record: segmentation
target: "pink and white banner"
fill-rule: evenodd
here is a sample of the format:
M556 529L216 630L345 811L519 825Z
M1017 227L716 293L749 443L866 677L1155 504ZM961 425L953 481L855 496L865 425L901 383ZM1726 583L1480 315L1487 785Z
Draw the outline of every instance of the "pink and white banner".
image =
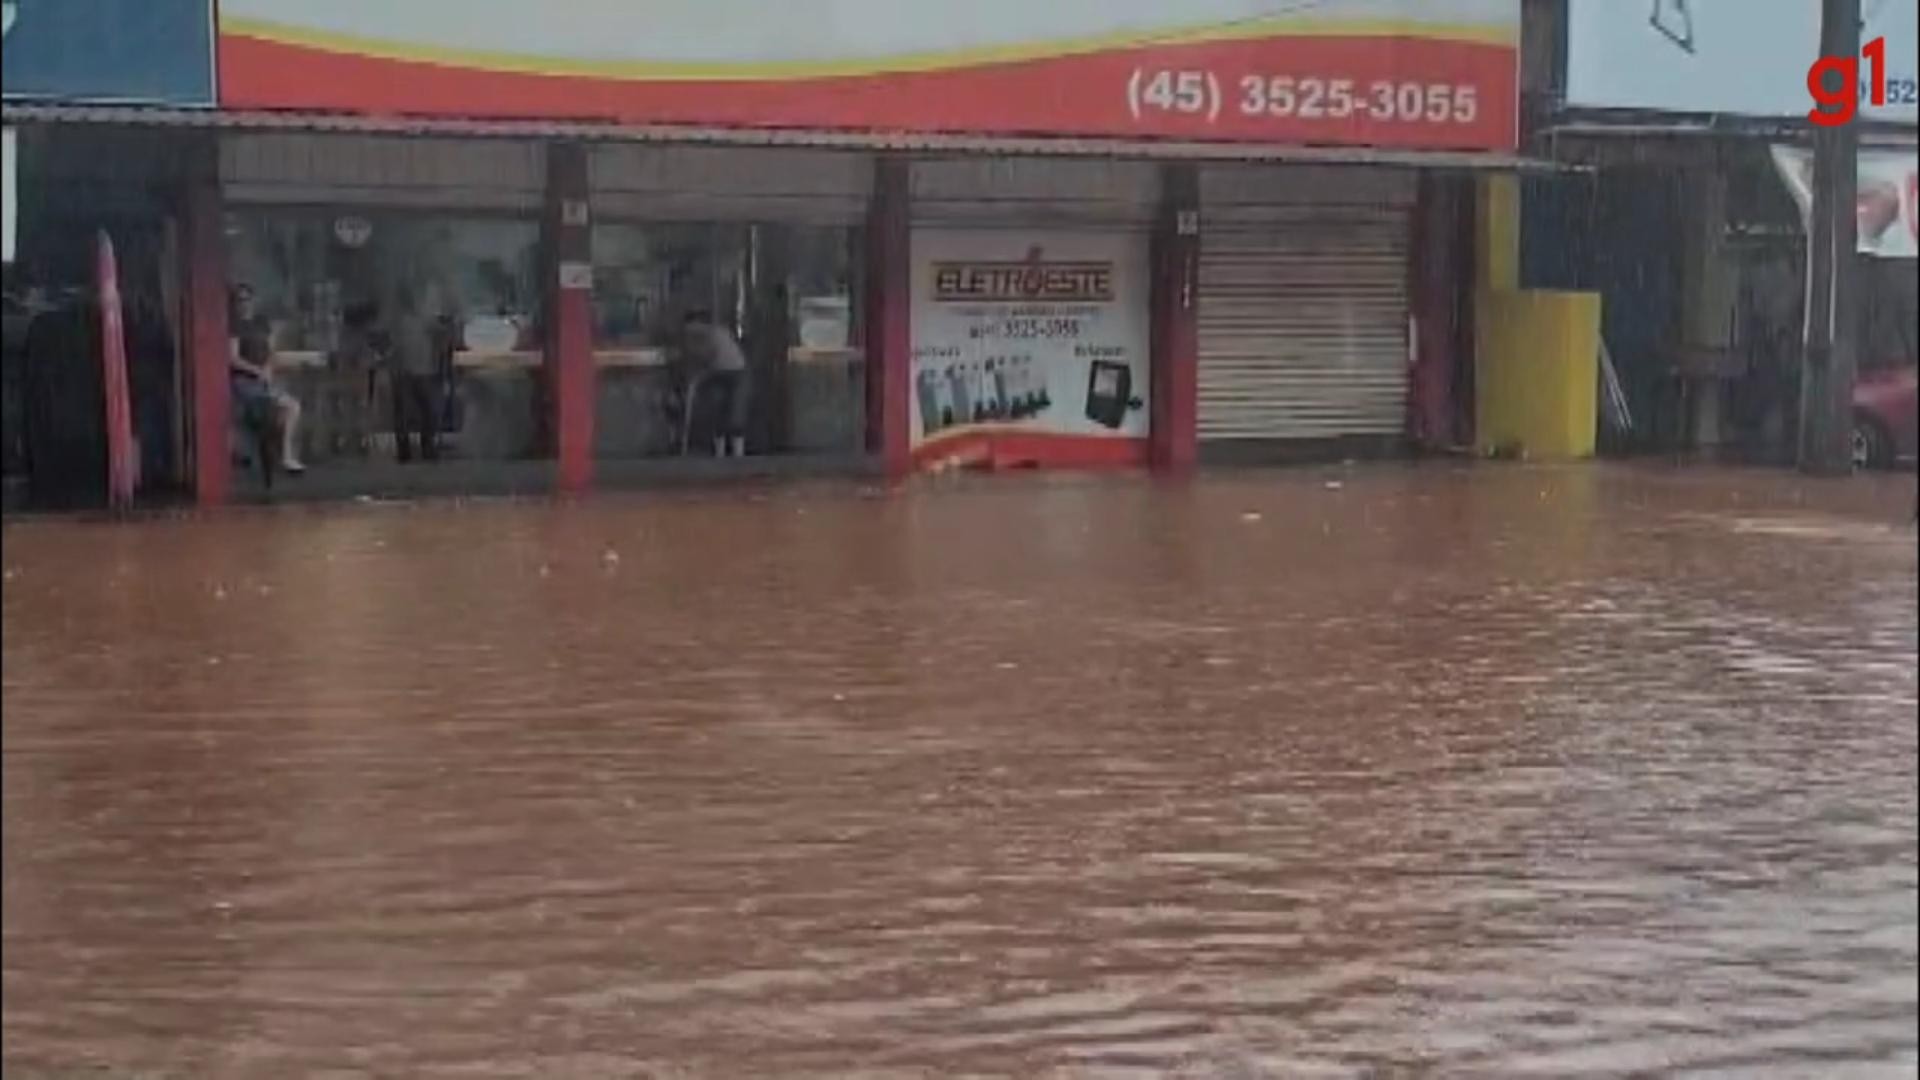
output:
M1869 149L1859 152L1857 210L1859 253L1876 257L1913 259L1920 253L1920 153L1912 149L1898 150ZM1774 146L1773 158L1805 221L1811 213L1813 159L1810 151L1796 147Z

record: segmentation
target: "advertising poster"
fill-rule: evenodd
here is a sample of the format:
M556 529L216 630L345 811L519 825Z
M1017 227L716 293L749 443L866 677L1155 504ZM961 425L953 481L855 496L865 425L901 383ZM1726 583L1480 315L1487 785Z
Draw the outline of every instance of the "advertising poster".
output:
M912 383L912 441L915 466L922 469L1145 463L1148 450L1149 290L1146 236L1123 232L917 229L913 234Z
M363 113L610 121L622 123L1035 135L1180 138L1463 150L1513 150L1517 140L1519 0L1183 0L969 0L837 0L830 4L737 0L328 0L223 0L219 7L221 103L233 108L300 108Z
M1863 150L1858 154L1857 207L1858 252L1872 257L1913 259L1920 254L1920 185L1920 151ZM1777 169L1799 207L1804 225L1812 213L1813 155L1806 149L1775 145L1773 155Z
M1821 0L1570 0L1567 15L1567 105L1575 107L1727 114L1771 118L1804 117L1814 105L1806 83L1810 67L1819 56ZM1874 121L1914 124L1917 118L1916 43L1920 6L1913 0L1861 0L1862 42L1886 39L1885 103L1876 105L1863 86L1859 116Z

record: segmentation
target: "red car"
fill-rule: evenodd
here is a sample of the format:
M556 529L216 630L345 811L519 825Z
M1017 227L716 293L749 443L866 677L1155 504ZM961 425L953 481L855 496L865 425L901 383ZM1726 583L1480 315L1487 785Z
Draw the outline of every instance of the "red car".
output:
M1853 458L1857 468L1887 468L1916 456L1917 389L1920 385L1920 369L1910 364L1861 370L1853 394Z

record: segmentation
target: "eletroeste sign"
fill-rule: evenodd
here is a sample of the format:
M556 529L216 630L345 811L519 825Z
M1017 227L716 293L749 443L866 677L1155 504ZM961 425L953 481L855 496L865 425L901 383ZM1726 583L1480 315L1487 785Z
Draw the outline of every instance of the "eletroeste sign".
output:
M1808 71L1819 55L1821 0L1568 0L1566 104L1572 107L1645 110L1696 114L1719 113L1765 118L1804 118L1809 110ZM1886 38L1885 104L1873 105L1869 88L1862 85L1859 117L1863 120L1915 124L1917 115L1916 44L1920 7L1914 0L1862 0L1862 42Z
M924 468L1009 461L1038 464L1112 462L1144 457L1148 423L1149 290L1145 234L1108 231L959 230L922 228L913 233L913 405L911 427L915 461Z
M224 0L219 5L221 102L229 107L321 109L365 113L612 121L625 123L1024 135L1177 138L1509 151L1516 145L1519 0L1183 0L967 0L835 0L834 4L734 0Z

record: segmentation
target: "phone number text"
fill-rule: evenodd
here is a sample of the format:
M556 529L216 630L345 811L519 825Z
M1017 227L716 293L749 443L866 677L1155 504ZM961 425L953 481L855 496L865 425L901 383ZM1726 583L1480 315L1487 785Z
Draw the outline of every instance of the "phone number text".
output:
M1481 117L1477 86L1442 82L1376 80L1370 81L1308 75L1258 73L1227 77L1213 71L1136 68L1127 84L1127 104L1135 121L1161 115L1199 118L1213 124L1228 110L1239 117L1335 121L1357 118L1375 121L1470 126Z
M1082 337L1082 326L1080 320L1070 317L1014 317L1003 320L971 327L968 336L975 340L992 339L1015 340L1068 340Z

